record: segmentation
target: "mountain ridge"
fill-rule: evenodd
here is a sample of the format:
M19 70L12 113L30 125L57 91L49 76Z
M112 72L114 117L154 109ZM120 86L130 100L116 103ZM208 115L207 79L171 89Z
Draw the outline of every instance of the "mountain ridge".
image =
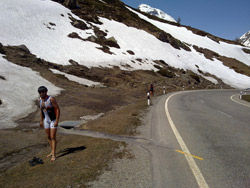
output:
M146 13L157 17L161 19L167 20L168 21L177 23L177 21L172 17L166 13L160 10L161 9L154 8L148 5L144 4L140 4L138 8L141 12L145 12Z
M250 47L250 31L249 31L245 33L239 38L240 43L248 47Z
M53 94L57 94L67 89L57 79L65 81L63 75L52 76L51 69L57 70L63 73L72 75L102 83L111 90L117 90L126 100L118 104L126 104L130 95L134 99L143 97L143 93L147 90L147 85L151 82L155 83L156 90L160 91L164 85L170 91L183 89L222 88L244 88L249 87L250 80L248 63L250 58L249 49L231 41L229 43L206 32L176 23L165 21L132 8L117 0L110 1L106 0L98 1L89 0L81 1L62 1L58 2L46 0L42 1L10 0L11 3L0 2L0 25L2 35L0 37L0 63L5 64L0 73L1 83L8 89L0 92L1 105L7 107L7 103L13 105L13 110L20 108L17 100L14 104L5 92L13 93L18 90L24 96L19 96L27 109L23 109L26 115L35 109L32 101L36 99L38 93L29 91L45 83ZM36 72L37 81L29 84L22 83L18 85L11 81L12 77L8 72L13 69L12 74L17 74L12 65L14 63L23 67L27 67ZM112 101L103 100L106 105L111 105L109 110L113 108ZM92 94L89 101L96 101L92 97L97 96ZM44 81L40 77L49 80L51 84ZM23 94L24 88L29 92Z
M73 39L73 41L82 40L81 45L99 45L94 48L100 50L94 53L98 52L98 56L103 57L105 62L108 63L110 55L101 54L102 51L107 54L116 56L116 62L121 57L126 61L129 66L133 67L134 65L128 62L137 56L142 56L142 54L135 53L131 48L131 46L126 49L119 44L120 43L116 38L120 38L121 34L113 30L111 35L108 28L104 25L112 24L109 26L118 28L122 26L121 23L133 28L143 30L153 35L162 42L170 44L174 48L178 50L173 53L180 53L177 51L183 49L190 53L193 45L206 49L209 46L208 50L213 51L221 55L222 56L231 57L231 53L224 53L225 49L218 53L217 50L221 47L223 42L227 43L227 41L223 41L218 38L214 37L208 33L200 30L178 24L170 24L151 19L151 17L144 17L134 9L130 8L122 3L121 1L88 1L81 2L75 1L64 1L60 0L60 2L72 9L72 15L69 11L67 15L71 21L71 26L67 26L70 31L72 26L77 30L67 33L68 37ZM42 24L52 31L51 34L56 32L57 29L61 30L60 26L53 22L51 22ZM237 54L231 58L235 58L244 63L248 63L249 59L248 55ZM63 64L69 64L73 62L84 64L83 60L72 59L74 58L64 57L68 58L68 62ZM98 59L96 59L91 66L98 66ZM181 32L186 33L190 36L184 37L179 34ZM207 37L217 43L213 43L205 38ZM56 63L55 55L51 60ZM93 59L92 56L88 55L88 60ZM4 44L10 43L5 39L6 42L0 41ZM237 49L233 46L229 46L232 50ZM149 62L152 70L154 64ZM116 20L117 22L111 24L112 20ZM172 62L171 66L175 66L176 63ZM124 55L118 55L116 51L120 51L119 53ZM77 19L73 14L80 16ZM138 62L140 64L146 68L147 66ZM46 41L49 46L51 41ZM39 54L42 49L41 47L37 54ZM66 17L62 13L60 17ZM130 32L129 28L123 28ZM161 59L165 61L169 59L163 58ZM192 35L189 31L190 31L196 35ZM202 41L197 43L197 39ZM243 54L244 54L246 50L242 50ZM39 31L35 32L40 35ZM214 48L210 48L213 44ZM71 51L77 53L79 51ZM64 52L62 56L66 56ZM144 38L149 38L149 34L148 36ZM185 53L189 56L191 54ZM207 45L206 43L212 43ZM131 37L132 35L126 37ZM145 59L149 59L144 57L143 57Z

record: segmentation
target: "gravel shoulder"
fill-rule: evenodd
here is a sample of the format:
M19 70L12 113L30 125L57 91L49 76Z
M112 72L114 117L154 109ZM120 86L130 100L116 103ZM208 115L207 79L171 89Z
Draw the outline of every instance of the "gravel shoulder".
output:
M130 155L125 157L121 159L116 159L112 162L110 166L110 170L106 171L100 176L99 176L97 180L88 184L93 188L100 188L98 187L107 188L125 188L129 187L144 188L153 188L152 180L151 157L150 153L144 148L140 146L132 144L128 144L126 149L130 151Z
M105 171L101 176L99 176L97 180L88 184L93 188L100 188L98 187L107 188L125 188L129 187L144 188L153 188L153 172L152 159L152 155L146 144L136 143L128 143L126 148L130 153L124 157L120 159L115 159L110 165L110 170ZM148 141L147 143L151 142L150 137L151 139L151 124L152 106L149 106L143 113L141 119L141 126L138 127L136 132L140 133L136 137L142 138Z

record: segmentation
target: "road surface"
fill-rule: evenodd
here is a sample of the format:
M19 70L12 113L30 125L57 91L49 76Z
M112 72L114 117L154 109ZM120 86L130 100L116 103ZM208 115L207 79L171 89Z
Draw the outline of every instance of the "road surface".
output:
M233 95L239 94L239 92L234 90L215 90L211 91L202 91L182 92L169 96L162 97L153 102L150 132L149 136L154 144L148 147L152 155L153 177L154 188L173 187L193 187L214 187L218 188L243 187L250 187L250 106L240 104L231 99Z
M134 160L127 160L117 163L112 170L105 173L99 178L101 180L92 184L93 187L113 187L125 188L129 187L144 188L237 188L250 188L250 104L246 102L239 100L239 91L233 90L209 90L207 91L184 91L170 94L155 98L152 103L147 114L144 119L144 126L141 127L141 135L135 137L125 136L111 135L84 130L77 130L73 129L67 130L60 128L59 131L65 134L75 134L87 136L103 138L127 142L129 146L134 148L135 156Z

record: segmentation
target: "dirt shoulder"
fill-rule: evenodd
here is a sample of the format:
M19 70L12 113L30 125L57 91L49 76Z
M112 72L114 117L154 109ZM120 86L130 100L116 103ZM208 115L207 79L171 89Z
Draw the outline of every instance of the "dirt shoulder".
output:
M57 138L58 143L57 152L57 160L52 163L46 156L49 152L49 148L44 130L36 127L24 128L17 127L16 129L6 130L0 130L0 145L1 149L0 156L1 169L0 176L1 187L34 187L34 183L38 187L87 187L88 183L94 181L105 170L109 170L111 162L115 159L127 158L129 160L134 157L127 148L125 143L104 139L100 139L82 136L59 134ZM106 130L111 133L126 134L136 133L136 128L139 124L140 111L144 110L147 107L143 100L108 113L103 117L88 123L85 125L94 129L104 126ZM44 160L44 164L31 167L28 162L35 156ZM115 118L118 121L110 121ZM121 125L118 130L118 125Z

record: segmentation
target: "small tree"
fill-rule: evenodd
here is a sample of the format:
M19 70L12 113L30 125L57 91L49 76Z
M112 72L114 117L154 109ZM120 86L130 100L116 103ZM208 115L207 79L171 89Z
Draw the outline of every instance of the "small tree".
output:
M179 24L181 24L181 19L182 18L178 17L177 22Z
M236 42L240 43L241 42L239 37L236 37L235 40Z

